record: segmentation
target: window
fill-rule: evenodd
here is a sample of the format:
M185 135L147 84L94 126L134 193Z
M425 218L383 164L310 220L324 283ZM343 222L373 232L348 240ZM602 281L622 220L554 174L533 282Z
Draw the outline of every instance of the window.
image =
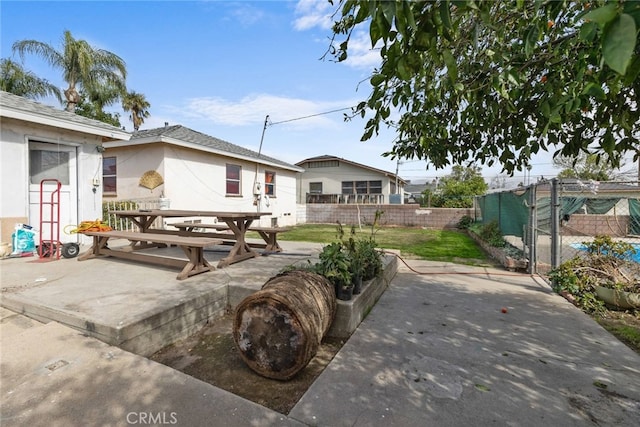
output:
M309 193L314 194L322 194L323 190L323 186L322 182L310 182L309 185Z
M103 157L103 169L102 171L103 175L102 179L103 185L103 194L115 195L117 191L117 166L116 157Z
M342 184L342 194L354 194L354 183L351 181L343 181Z
M240 180L241 172L241 167L238 165L226 164L226 195L240 195L241 184Z
M44 179L56 179L60 181L62 185L69 185L70 181L69 172L70 153L65 151L42 150L32 149L30 152L31 184L39 184Z
M265 171L265 195L271 196L275 196L275 183L276 173L271 171Z
M312 161L307 163L307 167L310 168L318 168L335 167L339 167L339 161L337 160L327 160L323 161Z
M382 194L382 181L378 180L376 181L342 181L342 194Z
M356 181L355 183L356 193L359 194L365 194L368 192L367 189L367 181Z

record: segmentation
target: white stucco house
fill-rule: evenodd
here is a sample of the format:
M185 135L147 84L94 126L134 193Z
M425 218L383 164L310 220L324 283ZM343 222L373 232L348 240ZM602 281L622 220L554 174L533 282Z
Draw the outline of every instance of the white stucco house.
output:
M296 179L302 168L182 126L167 124L163 127L135 132L129 141L113 141L104 144L102 187L105 201L142 201L151 199L160 200L172 209L216 211L255 211L272 213L261 218L260 226L279 226L296 225Z
M102 145L109 141L127 141L131 134L113 126L5 92L0 92L0 236L3 242L11 243L11 236L17 224L27 224L39 230L45 239L50 239L55 228L60 228L60 242L87 243L78 241L85 236L63 232L66 227L78 225L80 221L102 218ZM57 210L59 206L60 215L49 216L51 209ZM59 187L59 191L53 196L51 192Z
M352 161L329 155L325 155L305 159L295 164L305 170L299 179L298 194L298 203L332 203L403 204L403 187L407 182L395 174Z

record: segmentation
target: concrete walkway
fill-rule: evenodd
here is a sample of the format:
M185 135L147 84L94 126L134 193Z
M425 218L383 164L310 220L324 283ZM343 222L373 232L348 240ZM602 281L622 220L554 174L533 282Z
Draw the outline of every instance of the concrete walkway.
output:
M519 426L640 426L640 356L627 348L586 315L553 292L538 278L497 270L410 260L411 270L403 265L380 301L288 416L280 414L135 354L110 346L57 323L41 324L9 311L2 309L0 367L0 426L116 426L141 425L222 426L425 426L511 425ZM10 265L0 261L2 283L14 273ZM95 276L97 286L114 278ZM85 263L62 261L72 269Z

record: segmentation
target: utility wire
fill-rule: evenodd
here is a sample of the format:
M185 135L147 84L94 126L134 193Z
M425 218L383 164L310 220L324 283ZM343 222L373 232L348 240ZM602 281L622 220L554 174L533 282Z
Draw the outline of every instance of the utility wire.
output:
M343 108L329 111L301 117L294 118L277 122L273 122L269 121L270 126L284 123L299 120L310 118L314 117L333 113L341 111L353 109L355 107L347 107Z

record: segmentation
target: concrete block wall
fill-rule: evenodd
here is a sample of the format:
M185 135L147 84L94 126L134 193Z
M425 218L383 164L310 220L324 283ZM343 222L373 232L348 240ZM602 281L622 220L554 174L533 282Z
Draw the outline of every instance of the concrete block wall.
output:
M572 214L567 222L563 222L561 229L561 234L565 236L583 236L606 235L614 237L626 237L630 232L630 217L627 215L616 215Z
M377 209L383 212L378 224L385 226L422 227L432 229L455 229L461 218L466 215L473 217L475 211L471 208L422 208L417 205L384 205L306 204L306 217L304 221L300 221L300 215L297 223L318 224L334 224L338 222L345 225L369 225L373 223Z

